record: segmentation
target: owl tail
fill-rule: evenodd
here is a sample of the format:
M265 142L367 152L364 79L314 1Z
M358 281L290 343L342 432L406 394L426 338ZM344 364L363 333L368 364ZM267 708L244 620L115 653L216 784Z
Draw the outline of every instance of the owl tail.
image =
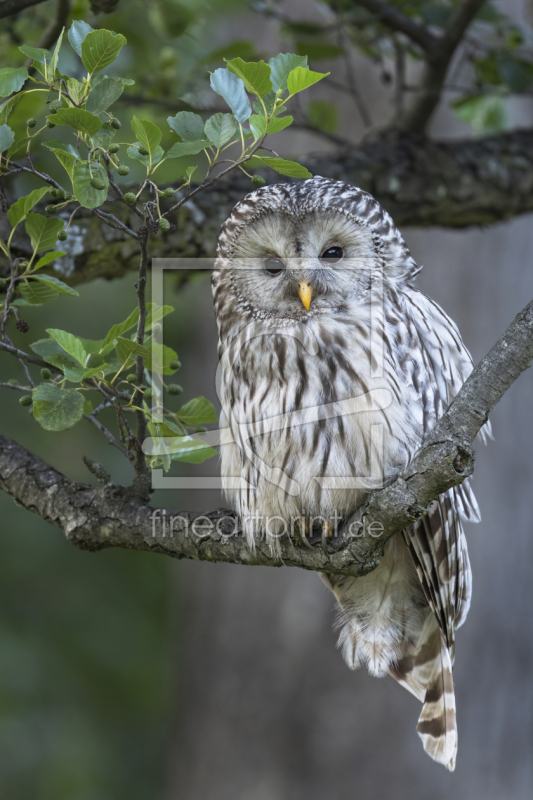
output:
M452 656L441 633L435 615L429 612L414 652L406 654L397 666L389 669L390 674L401 684L415 695L424 704L417 725L417 731L429 756L453 772L455 768L457 745L457 734L455 701L452 672Z

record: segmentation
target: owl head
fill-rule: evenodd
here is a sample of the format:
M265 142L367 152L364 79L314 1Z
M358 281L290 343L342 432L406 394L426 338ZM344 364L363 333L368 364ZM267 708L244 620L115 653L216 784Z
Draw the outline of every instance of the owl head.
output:
M266 186L249 194L235 206L220 234L213 280L213 290L218 320L234 315L261 320L271 319L302 322L363 299L369 292L373 274L379 272L384 280L392 282L410 281L419 270L411 256L403 238L387 212L366 192L342 182L316 176L296 184L282 184Z

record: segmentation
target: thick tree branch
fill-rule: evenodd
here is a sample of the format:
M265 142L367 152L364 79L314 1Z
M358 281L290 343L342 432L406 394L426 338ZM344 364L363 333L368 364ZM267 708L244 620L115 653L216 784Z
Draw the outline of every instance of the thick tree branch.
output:
M426 52L430 51L438 42L438 38L422 23L417 22L404 14L398 9L381 0L356 0L356 4L365 8L387 26L396 31L403 33L412 41L417 44Z
M418 88L405 111L394 121L399 130L424 132L440 100L448 68L455 52L471 22L486 0L461 0L453 10L443 36L435 41L425 54L425 64Z
M478 140L435 142L414 134L390 134L351 148L343 148L331 153L301 159L314 174L335 178L359 186L372 194L389 212L399 227L437 225L454 228L499 222L533 210L533 131L516 131ZM169 220L178 222L177 230L168 234L159 233L150 240L151 257L212 257L220 229L235 203L254 187L244 175L235 172L230 180L199 194ZM73 285L100 277L115 278L138 268L138 242L122 232L105 227L89 210L80 210L65 242L61 246L68 256L56 262L57 276ZM136 220L126 204L119 202L110 205L115 216L129 228L137 229ZM30 255L28 238L17 228L13 243L13 254L27 259ZM6 215L0 213L0 238L7 239L10 228ZM7 261L0 253L0 275L6 277L9 273ZM269 171L264 177L272 183L288 180Z
M383 489L370 493L366 501L344 525L325 553L318 544L308 548L297 547L286 535L280 541L280 559L273 558L263 542L252 553L241 536L239 522L232 512L221 509L204 514L155 510L134 497L131 490L109 484L99 489L73 482L24 448L0 435L0 487L24 507L62 529L70 541L82 549L97 550L111 546L163 553L174 557L252 565L291 566L336 573L362 575L376 568L387 540L425 512L433 499L442 492L460 483L473 472L474 458L471 443L497 402L533 360L533 300L515 319L501 338L475 369L407 469Z
M0 19L8 17L21 12L33 6L40 4L46 0L3 0L5 1L0 3Z

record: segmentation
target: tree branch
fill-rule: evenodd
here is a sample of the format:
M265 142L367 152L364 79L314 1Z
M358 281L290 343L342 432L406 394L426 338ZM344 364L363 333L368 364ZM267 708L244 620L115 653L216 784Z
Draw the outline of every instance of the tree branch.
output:
M333 152L300 159L313 173L357 185L372 194L392 216L398 226L441 226L455 228L499 222L533 210L533 131L517 131L475 140L436 142L417 134L388 134L356 146L340 148ZM190 205L184 205L170 221L177 222L177 231L152 235L150 245L152 257L213 257L221 226L233 207L253 186L242 173L234 173L231 182L213 186L210 191L198 194ZM55 263L56 276L72 286L98 278L116 278L138 268L138 242L124 233L107 228L88 210L81 209L76 215L76 223L63 247L67 252L67 266L62 274L62 258ZM29 241L22 230L16 230L11 248L15 257L29 258L31 254ZM114 216L130 230L135 222L131 209L122 202L112 205ZM0 213L0 238L6 240L11 230L6 215ZM9 276L8 260L0 254L0 276ZM265 178L271 183L288 180L265 171Z
M0 3L0 19L8 17L21 12L31 7L40 4L46 0L4 0L4 2Z
M450 62L469 25L486 0L462 0L453 10L443 36L435 40L432 45L425 53L425 64L419 86L408 107L395 121L395 126L399 129L405 131L417 131L421 132L425 130L439 102Z
M324 552L318 545L300 549L286 536L280 540L281 559L272 558L264 541L252 553L242 537L239 521L233 512L221 509L203 514L154 509L138 500L131 490L108 483L101 488L75 483L10 439L0 436L0 487L24 507L62 529L71 542L81 549L98 550L111 546L163 553L174 557L252 565L287 566L358 576L366 574L378 565L386 540L424 514L434 498L473 473L474 459L471 443L497 402L533 360L533 300L515 319L501 338L475 369L407 469L384 488L369 494L366 501L346 523ZM380 525L381 535L371 534Z
M406 16L398 9L381 0L356 0L356 4L365 8L387 26L396 31L403 33L412 41L417 44L427 53L434 47L438 40L424 24L417 22Z

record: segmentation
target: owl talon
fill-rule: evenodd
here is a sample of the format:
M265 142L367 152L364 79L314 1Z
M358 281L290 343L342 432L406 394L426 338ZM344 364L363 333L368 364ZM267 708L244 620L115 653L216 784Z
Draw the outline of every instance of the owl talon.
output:
M304 519L300 519L298 524L299 538L300 542L304 544L308 549L313 549L307 537L308 527L308 522Z
M332 528L329 522L325 521L322 526L321 543L323 551L327 554L328 553L327 548L328 539L332 538L333 534Z

